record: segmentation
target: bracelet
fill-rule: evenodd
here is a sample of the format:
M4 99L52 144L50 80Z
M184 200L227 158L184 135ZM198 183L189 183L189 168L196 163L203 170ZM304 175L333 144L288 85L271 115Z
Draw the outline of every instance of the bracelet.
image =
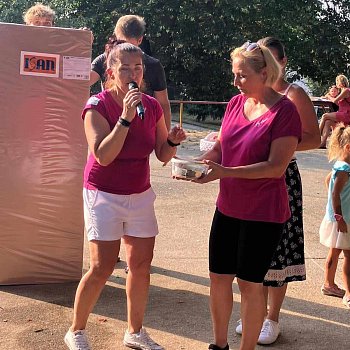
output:
M180 143L173 143L171 140L167 139L167 143L172 147L175 147L180 145Z
M334 214L334 219L337 221L341 221L343 218L343 216L339 214Z
M128 128L130 127L131 123L130 121L129 123L129 121L125 119L120 117L118 121L119 123L120 124L125 127Z

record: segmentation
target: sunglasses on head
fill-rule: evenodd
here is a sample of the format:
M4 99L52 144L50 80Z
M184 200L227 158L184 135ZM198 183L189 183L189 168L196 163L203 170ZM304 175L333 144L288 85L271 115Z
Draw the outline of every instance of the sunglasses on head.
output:
M242 45L242 47L246 50L244 51L251 52L257 49L260 49L260 47L256 42L252 42L248 41Z

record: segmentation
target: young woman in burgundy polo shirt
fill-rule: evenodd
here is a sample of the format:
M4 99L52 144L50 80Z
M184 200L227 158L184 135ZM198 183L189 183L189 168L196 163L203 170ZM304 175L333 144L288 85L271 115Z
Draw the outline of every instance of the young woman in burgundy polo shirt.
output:
M90 258L90 268L80 281L75 298L73 323L65 337L65 342L71 350L90 349L85 329L88 318L108 278L113 271L119 252L121 238L126 250L126 259L129 270L126 282L128 325L124 338L124 345L136 349L163 350L162 346L153 341L142 326L148 295L150 280L150 266L153 256L154 243L158 230L154 209L155 195L150 183L149 155L154 151L157 158L162 162L167 162L176 154L176 146L185 139L185 133L181 128L175 127L168 133L162 109L155 99L142 93L136 88L130 88L129 83L133 81L141 85L143 74L142 50L130 43L122 43L113 47L108 57L107 65L108 79L105 90L89 99L83 111L84 126L89 149L89 154L84 173L84 219L89 242ZM139 118L136 107L142 102L144 110L144 118Z

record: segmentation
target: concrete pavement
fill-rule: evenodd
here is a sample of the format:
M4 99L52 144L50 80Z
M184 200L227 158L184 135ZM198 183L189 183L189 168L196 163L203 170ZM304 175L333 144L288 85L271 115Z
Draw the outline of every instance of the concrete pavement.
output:
M152 182L157 196L156 207L160 233L157 239L152 269L149 302L144 324L153 338L169 350L195 350L206 349L212 338L211 322L208 301L209 286L207 248L208 236L218 188L217 182L204 185L172 180L170 174L170 165L164 167L152 157ZM324 296L319 292L323 281L324 265L327 249L318 243L318 228L323 216L326 200L326 191L324 187L324 178L330 169L324 149L299 153L298 158L303 180L304 193L307 281L290 284L283 307L280 322L283 331L277 342L268 348L275 349L326 350L330 349L345 350L350 349L350 311L343 306L340 299ZM51 285L0 286L0 350L55 350L66 349L62 339L70 324L74 295L77 283ZM122 252L122 262L117 264L89 320L87 329L94 350L114 350L125 349L122 340L126 325L125 272ZM234 283L234 307L229 334L230 349L238 349L240 340L234 331L239 315L239 290ZM179 149L179 154L192 155L199 153L198 138L194 133L191 140ZM340 261L338 280L341 283ZM87 268L87 255L83 266ZM258 345L257 349L267 348Z

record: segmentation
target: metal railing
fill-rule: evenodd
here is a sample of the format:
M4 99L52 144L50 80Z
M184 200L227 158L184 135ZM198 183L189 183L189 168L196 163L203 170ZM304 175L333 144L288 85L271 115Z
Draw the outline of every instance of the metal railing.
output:
M170 100L170 103L173 104L178 104L179 106L179 124L181 128L182 126L183 116L183 112L184 104L188 104L205 105L225 105L229 102L208 101L194 101L176 100Z
M182 127L183 117L183 112L184 106L185 104L206 105L225 105L229 102L207 101L196 101L174 100L170 100L171 105L172 104L178 104L179 106L179 123L180 127ZM330 101L325 100L318 97L311 97L311 100L315 108L319 108L321 109L323 113L331 112L334 111L334 104Z

